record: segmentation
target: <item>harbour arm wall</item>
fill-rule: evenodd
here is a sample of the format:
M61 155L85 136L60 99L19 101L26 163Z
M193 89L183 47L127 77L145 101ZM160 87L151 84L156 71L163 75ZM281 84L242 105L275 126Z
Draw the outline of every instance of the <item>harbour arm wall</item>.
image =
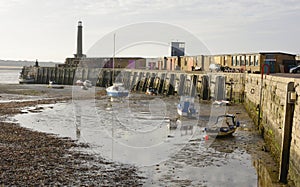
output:
M300 186L300 118L299 116L300 108L298 96L300 92L300 86L299 88L300 79L290 78L268 75L260 76L262 75L248 74L245 80L245 100L244 105L253 119L265 140L268 146L270 146L265 149L269 150L278 162L280 166L279 171L279 180L284 183L286 182L287 178L291 179L295 184L296 186Z
M156 88L160 94L171 95L177 94L178 95L189 95L193 96L198 95L203 100L208 100L212 99L217 100L229 100L237 102L243 102L244 96L244 74L240 73L205 73L201 71L179 71L157 70L120 69L116 68L114 70L110 68L94 68L78 67L76 68L72 67L68 68L64 67L23 67L27 70L23 72L34 74L35 84L48 84L50 80L58 84L71 85L75 84L77 80L90 80L93 85L104 87L110 86L114 82L123 82L126 88L132 91L138 91L145 92L148 87Z
M280 77L275 75L265 75L242 73L207 73L200 71L177 71L155 70L119 69L76 67L31 67L25 71L34 73L35 83L48 85L49 81L54 81L58 84L66 84L71 85L75 84L76 80L90 80L95 85L102 87L106 87L112 84L113 81L123 82L126 88L138 92L145 92L148 87L156 88L160 94L171 95L185 95L198 96L202 100L229 100L232 102L239 102L243 103L268 145L265 149L271 152L279 164L279 172L278 181L286 183L288 178L294 182L296 186L300 186L300 115L300 108L298 96L300 92L300 79Z

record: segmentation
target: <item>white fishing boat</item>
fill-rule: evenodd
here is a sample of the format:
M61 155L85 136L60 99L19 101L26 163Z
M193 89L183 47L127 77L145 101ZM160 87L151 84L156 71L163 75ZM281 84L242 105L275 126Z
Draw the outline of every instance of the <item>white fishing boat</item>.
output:
M180 101L178 105L177 106L177 111L180 116L191 117L197 117L198 115L198 110L195 108L194 97L186 96L181 96L180 99Z
M106 89L107 95L113 97L127 97L129 94L129 90L125 89L124 85L122 84L124 83L113 83L113 85L107 88Z

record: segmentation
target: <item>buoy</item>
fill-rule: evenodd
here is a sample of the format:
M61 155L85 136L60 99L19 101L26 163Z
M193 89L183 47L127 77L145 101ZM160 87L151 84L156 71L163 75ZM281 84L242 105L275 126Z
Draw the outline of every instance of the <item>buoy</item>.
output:
M205 140L208 140L209 138L209 136L207 135L205 135Z
M206 132L206 130L208 129L204 128L202 130L203 135L203 139L206 140L210 139L209 138L209 137Z

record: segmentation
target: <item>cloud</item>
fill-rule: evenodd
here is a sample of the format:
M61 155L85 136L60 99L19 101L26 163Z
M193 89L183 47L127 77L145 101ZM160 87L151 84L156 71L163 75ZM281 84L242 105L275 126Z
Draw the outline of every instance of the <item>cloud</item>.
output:
M24 1L20 0L0 0L0 14L4 14L9 12L13 9L17 7L22 6L24 3Z
M76 37L76 25L78 20L82 20L84 25L85 42L84 46L91 46L98 39L107 33L125 25L150 21L155 21L173 24L186 29L195 34L202 40L215 45L219 42L228 42L237 49L243 45L238 40L243 39L243 43L248 43L250 49L251 47L250 42L258 41L262 38L285 38L289 36L294 38L294 40L284 40L293 46L297 46L289 42L300 43L298 35L299 31L297 20L300 20L300 0L294 0L213 0L167 0L163 1L159 0L60 0L0 0L0 19L3 28L0 40L7 43L6 48L1 51L7 50L14 51L15 46L20 46L19 50L25 54L33 53L26 48L26 43L30 43L34 46L38 46L40 40L50 43L61 43L57 48L58 51L66 51L66 49L74 48L74 43L69 43ZM53 41L58 38L64 41ZM63 59L66 56L62 56L57 58ZM45 47L45 53L49 53ZM279 43L277 48L281 49Z

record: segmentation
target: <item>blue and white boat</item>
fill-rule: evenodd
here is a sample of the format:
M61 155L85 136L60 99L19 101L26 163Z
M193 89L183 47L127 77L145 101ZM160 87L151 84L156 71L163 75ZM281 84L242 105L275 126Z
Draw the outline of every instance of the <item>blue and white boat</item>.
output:
M111 97L127 97L129 94L129 90L125 89L124 85L123 84L123 83L114 82L112 86L106 88L107 95ZM116 35L114 33L114 43L113 60L113 67L112 65L113 71L113 78L114 76L114 71L115 63L114 59L115 55L115 39Z
M125 89L125 86L124 88L123 83L113 83L113 85L107 88L106 89L107 95L113 97L127 97L129 94L129 90Z
M180 99L180 101L178 105L177 106L177 111L180 116L191 117L197 117L198 113L198 110L196 110L194 102L194 97L186 96L181 96Z

